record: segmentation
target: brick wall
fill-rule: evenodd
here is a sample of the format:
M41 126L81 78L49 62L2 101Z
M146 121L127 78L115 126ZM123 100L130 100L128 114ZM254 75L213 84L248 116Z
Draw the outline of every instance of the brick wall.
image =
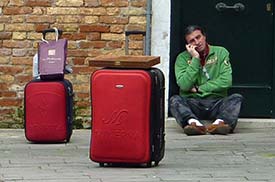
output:
M68 50L68 61L73 67L74 73L65 77L73 83L76 96L77 116L81 121L89 120L90 114L89 78L91 73L97 68L88 67L88 60L93 57L103 54L111 54L124 55L124 30L145 30L146 24L146 0L1 0L0 3L0 127L15 127L22 126L22 117L24 93L24 87L26 83L32 79L32 58L37 50L37 44L41 38L39 31L52 27L56 27L64 31L63 37L69 39ZM130 36L130 54L142 54L142 37L138 36Z

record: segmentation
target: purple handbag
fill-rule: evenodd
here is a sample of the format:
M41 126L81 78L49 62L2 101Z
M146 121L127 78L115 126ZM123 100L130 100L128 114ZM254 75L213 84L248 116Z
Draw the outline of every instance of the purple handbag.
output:
M65 66L66 62L67 52L67 40L65 39L59 39L60 35L63 32L55 28L51 29L45 30L43 32L42 42L39 43L38 59L39 63L38 67L40 78L43 80L57 80L64 79ZM56 40L47 40L45 39L46 33L50 33L48 32L55 32L56 36Z

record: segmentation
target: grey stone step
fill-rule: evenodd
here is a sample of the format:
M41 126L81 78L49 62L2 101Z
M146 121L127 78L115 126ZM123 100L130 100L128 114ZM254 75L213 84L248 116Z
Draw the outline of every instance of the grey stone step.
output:
M237 129L258 129L271 128L275 128L275 119L257 118L240 118L238 121ZM166 127L171 128L178 127L178 126L174 118L170 117L166 119Z

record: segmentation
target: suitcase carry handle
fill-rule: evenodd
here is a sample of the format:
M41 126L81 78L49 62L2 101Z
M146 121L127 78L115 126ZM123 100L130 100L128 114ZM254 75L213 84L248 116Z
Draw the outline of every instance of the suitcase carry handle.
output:
M125 37L126 35L125 42L125 54L128 55L129 53L129 35L137 35L139 34L143 36L143 53L144 55L146 50L145 49L146 45L145 47L146 41L146 31L141 31L135 30L133 31L125 31Z
M42 33L43 37L42 38L43 41L46 40L46 34L49 33L54 33L55 31L56 35L56 40L58 40L61 36L63 32L63 31L54 27L54 28L43 30Z

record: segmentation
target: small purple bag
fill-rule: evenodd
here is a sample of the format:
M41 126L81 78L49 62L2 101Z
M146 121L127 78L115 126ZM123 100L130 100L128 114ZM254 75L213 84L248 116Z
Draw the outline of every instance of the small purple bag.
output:
M42 42L39 43L38 59L39 63L38 69L39 71L40 78L43 80L57 80L64 79L65 66L66 62L67 52L67 40L65 39L59 39L59 34L63 33L62 32L56 28L45 30L43 32ZM56 36L56 40L45 40L46 33L48 33L49 32L55 32Z

